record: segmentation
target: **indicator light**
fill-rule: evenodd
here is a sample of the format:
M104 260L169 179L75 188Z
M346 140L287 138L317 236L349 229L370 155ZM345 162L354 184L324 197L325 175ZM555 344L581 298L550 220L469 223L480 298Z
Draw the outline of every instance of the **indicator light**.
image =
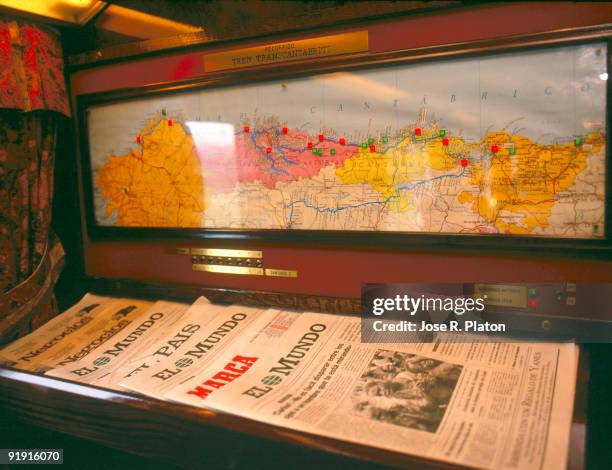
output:
M533 298L528 300L528 306L533 309L537 308L538 306L538 300L535 298Z
M537 288L533 288L533 287L529 289L529 296L537 296Z

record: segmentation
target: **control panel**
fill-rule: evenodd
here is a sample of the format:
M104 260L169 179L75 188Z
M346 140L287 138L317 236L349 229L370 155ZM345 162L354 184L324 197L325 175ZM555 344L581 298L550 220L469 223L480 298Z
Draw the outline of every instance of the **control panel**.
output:
M264 262L263 251L257 250L246 250L211 248L179 248L172 251L176 254L189 255L191 259L192 270L211 273L245 275L297 278L299 274L294 270L265 267Z

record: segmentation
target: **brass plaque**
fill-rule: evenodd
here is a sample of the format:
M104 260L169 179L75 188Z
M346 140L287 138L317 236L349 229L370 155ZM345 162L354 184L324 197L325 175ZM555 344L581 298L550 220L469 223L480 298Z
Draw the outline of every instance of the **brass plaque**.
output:
M267 276L282 277L297 278L298 274L296 270L274 269L266 268L265 271L265 275Z
M208 248L191 248L190 252L193 255L208 256L213 257L236 258L250 258L261 259L263 255L262 251L248 250L220 249Z
M238 68L251 67L282 62L287 62L305 59L368 51L368 31L363 31L326 36L239 49L205 55L204 60L204 66L205 72L210 72Z
M474 297L482 297L486 305L520 308L527 308L527 288L523 286L510 285L504 284L477 284L474 285Z
M216 273L230 274L243 275L264 275L264 269L256 267L233 266L223 265L199 264L192 264L192 268L194 271L198 271Z

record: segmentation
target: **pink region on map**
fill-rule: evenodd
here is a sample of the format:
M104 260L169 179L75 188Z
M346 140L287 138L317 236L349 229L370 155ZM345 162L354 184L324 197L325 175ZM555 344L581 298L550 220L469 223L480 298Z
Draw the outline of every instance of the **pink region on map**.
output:
M322 168L330 165L341 166L347 158L355 156L359 150L357 145L340 145L335 137L325 137L321 143L317 135L309 136L305 131L288 130L287 134L283 134L281 128L263 129L251 129L247 132L241 131L233 135L232 139L194 139L196 150L204 172L206 186L216 193L232 191L238 183L260 182L270 189L274 188L278 183L295 181L301 178L310 178L318 174ZM312 142L314 149L308 148L308 142ZM270 148L271 152L266 151Z

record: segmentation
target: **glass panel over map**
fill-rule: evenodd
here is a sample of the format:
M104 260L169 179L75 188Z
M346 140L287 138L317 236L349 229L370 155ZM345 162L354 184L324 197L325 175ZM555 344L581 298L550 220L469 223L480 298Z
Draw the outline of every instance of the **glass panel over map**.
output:
M606 140L606 43L530 51L316 75L309 77L194 90L94 106L87 109L89 140L96 224L100 226L243 229L329 230L466 234L503 234L553 237L596 238L604 237Z

